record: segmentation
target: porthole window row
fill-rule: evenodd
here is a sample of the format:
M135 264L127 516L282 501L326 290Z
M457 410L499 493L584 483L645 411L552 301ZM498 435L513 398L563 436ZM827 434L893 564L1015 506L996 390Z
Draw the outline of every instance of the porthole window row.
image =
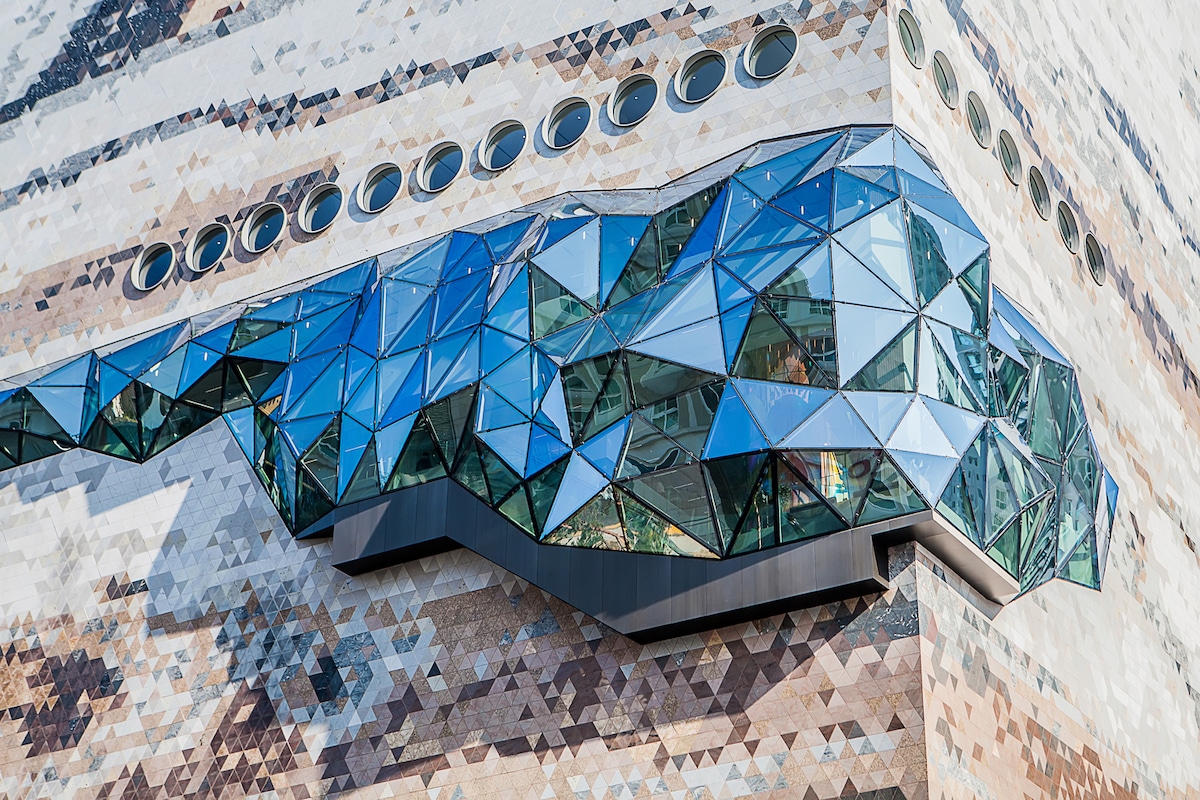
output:
M1081 238L1076 216L1065 200L1054 206L1048 186L1040 169L1033 165L1025 172L1020 152L1013 135L1003 128L995 137L996 153L1006 177L1015 186L1019 186L1025 176L1027 189L1035 210L1043 220L1050 220L1053 213L1058 234L1065 248L1073 254L1078 254L1082 243L1084 260L1090 274L1097 285L1103 285L1107 277L1107 257L1097 238L1090 232ZM925 63L925 44L918 21L908 9L900 9L897 18L897 27L901 48L912 65L919 70ZM956 109L961 99L957 76L949 59L943 51L937 49L930 60L935 87L943 103L950 109ZM982 148L989 149L994 141L991 121L981 97L972 90L966 93L965 117L972 136Z

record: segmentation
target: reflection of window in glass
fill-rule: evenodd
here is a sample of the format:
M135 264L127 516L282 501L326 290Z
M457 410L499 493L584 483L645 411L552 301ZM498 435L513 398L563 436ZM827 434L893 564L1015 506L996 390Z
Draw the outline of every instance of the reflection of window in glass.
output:
M678 398L672 397L655 404L651 409L651 422L662 431L670 433L677 429L679 424L679 413Z

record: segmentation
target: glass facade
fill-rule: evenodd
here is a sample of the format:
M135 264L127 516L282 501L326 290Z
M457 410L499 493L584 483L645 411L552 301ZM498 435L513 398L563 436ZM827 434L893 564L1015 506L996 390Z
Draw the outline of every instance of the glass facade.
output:
M0 384L0 465L7 468L78 446L141 462L218 417L224 418L290 529L300 534L339 506L448 476L541 543L720 559L934 509L1027 589L1056 576L1097 588L1103 574L1117 489L1097 454L1072 366L1011 301L990 285L988 245L921 148L893 128L853 128L758 145L658 190L594 192L561 197L391 252L265 300L243 302Z

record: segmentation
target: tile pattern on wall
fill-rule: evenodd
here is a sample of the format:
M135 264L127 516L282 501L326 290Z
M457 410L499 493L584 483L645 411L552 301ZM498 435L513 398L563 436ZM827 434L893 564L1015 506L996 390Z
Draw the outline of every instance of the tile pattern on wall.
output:
M235 797L400 796L521 797L636 796L862 798L924 798L924 740L913 550L898 551L892 561L892 590L650 645L637 645L463 549L352 579L327 567L327 545L297 543L279 525L227 432L216 424L152 464L138 466L77 453L28 469L0 491L14 523L3 538L2 585L26 590L0 596L0 797Z

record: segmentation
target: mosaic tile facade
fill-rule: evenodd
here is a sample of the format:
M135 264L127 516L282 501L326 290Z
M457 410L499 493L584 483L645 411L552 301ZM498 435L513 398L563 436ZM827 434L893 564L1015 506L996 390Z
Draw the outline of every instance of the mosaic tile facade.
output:
M638 3L515 5L195 0L187 4L46 2L6 11L0 30L0 316L0 373L9 377L565 191L656 187L762 139L852 124L895 124L937 152L940 172L997 253L991 272L1079 368L1081 401L1122 494L1102 592L1053 581L1001 610L980 598L920 547L892 553L890 591L650 645L637 645L463 550L350 579L329 568L328 544L293 541L226 428L212 424L142 465L79 450L15 468L0 476L0 797L844 797L889 798L1191 797L1200 794L1200 614L1198 384L1196 226L1200 109L1195 20L1181 4L1020 0L675 4L653 11ZM214 218L235 223L268 199L296 209L307 186L333 178L349 191L382 159L405 167L406 188L394 207L378 218L347 211L319 238L290 229L280 247L254 259L238 250L204 277L176 271L163 288L142 295L127 279L140 247L159 238L178 247ZM470 149L496 120L516 116L532 129L557 101L576 92L598 105L633 70L653 73L665 96L643 124L623 133L599 116L579 147L560 155L535 146L499 176L471 168L437 199L406 182L428 146L449 137ZM1108 254L1109 282L1100 288L1002 171L995 148L977 147L958 109L943 106L928 68L914 69L892 43L897 8L916 14L928 49L947 53L963 89L980 93L996 130L1005 129ZM710 102L686 108L664 87L684 57L705 44L736 58L755 31L780 18L799 32L797 61L777 80L756 83L736 66Z

